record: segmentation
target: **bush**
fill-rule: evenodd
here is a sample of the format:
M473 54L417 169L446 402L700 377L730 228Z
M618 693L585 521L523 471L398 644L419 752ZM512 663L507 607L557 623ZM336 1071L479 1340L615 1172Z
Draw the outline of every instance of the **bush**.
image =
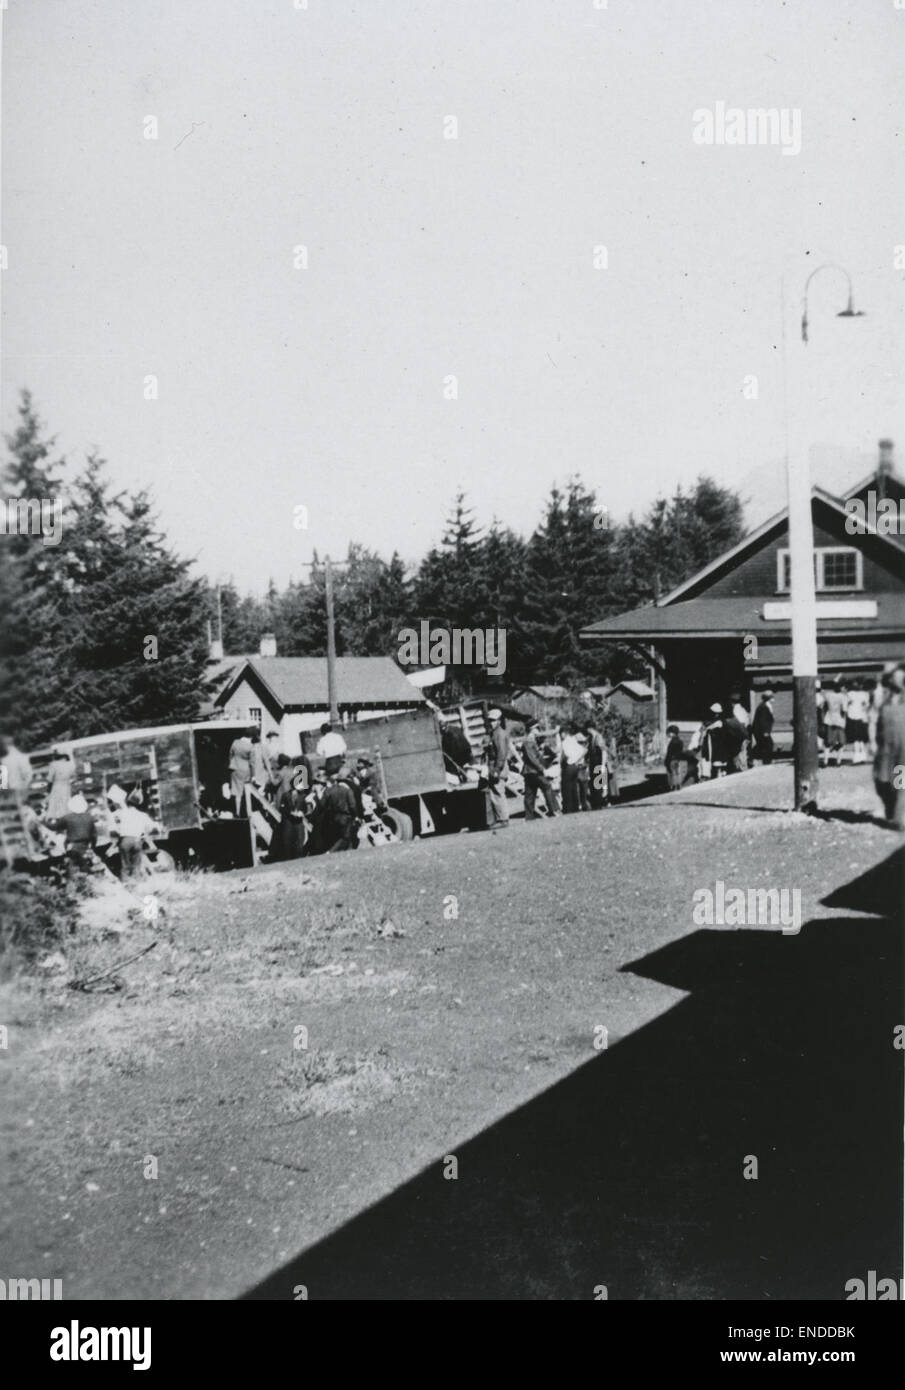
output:
M49 951L59 948L74 925L81 891L78 881L39 878L4 870L0 875L0 976L7 978L19 968L33 966L37 959Z

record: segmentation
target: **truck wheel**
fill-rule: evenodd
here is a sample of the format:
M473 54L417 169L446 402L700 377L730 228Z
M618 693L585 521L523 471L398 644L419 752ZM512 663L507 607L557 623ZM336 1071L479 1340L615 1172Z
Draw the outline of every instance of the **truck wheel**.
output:
M413 837L413 823L410 816L394 808L390 807L382 813L382 819L393 831L399 841L411 841Z

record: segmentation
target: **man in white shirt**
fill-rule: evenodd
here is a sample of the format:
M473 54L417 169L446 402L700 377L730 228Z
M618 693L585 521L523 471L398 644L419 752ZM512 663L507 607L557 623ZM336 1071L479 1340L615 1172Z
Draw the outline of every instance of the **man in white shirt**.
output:
M321 727L321 737L316 746L317 756L325 759L325 771L329 777L335 775L340 769L347 750L347 745L342 735L334 731L330 723L323 723Z
M563 814L575 813L582 809L579 785L579 776L587 757L587 739L583 743L579 736L577 726L573 723L564 728L561 743L561 770L562 804Z
M144 839L158 832L158 828L154 821L142 810L140 794L132 793L128 798L125 805L120 806L113 815L112 826L115 832L120 838L119 846L123 881L132 879L140 875Z

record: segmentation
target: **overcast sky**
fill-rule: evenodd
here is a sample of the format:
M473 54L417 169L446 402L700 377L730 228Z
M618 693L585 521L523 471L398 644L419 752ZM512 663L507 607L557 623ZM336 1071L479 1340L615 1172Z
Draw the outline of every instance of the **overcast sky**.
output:
M905 271L894 268L895 246L905 244L902 101L905 14L889 0L642 0L397 0L153 0L10 0L3 19L3 321L2 420L8 431L25 384L72 457L97 444L121 484L150 485L171 541L214 580L232 574L244 589L300 575L314 548L340 556L350 539L413 559L439 536L452 494L462 485L480 515L530 531L552 483L578 471L617 518L704 471L753 493L783 455L780 280L789 282L790 404L811 440L854 455L890 435L905 452ZM786 156L778 146L696 145L693 112L716 105L800 110L802 152ZM835 320L845 301L845 279L827 271L811 288L812 343L802 350L795 325L805 276L826 260L849 269L865 319ZM297 506L308 508L308 530L293 529ZM444 378L457 377L458 399L444 398ZM749 375L758 377L757 400L742 394ZM307 247L307 270L294 266L295 247ZM158 139L145 139L146 117L157 119ZM153 374L159 399L143 398Z

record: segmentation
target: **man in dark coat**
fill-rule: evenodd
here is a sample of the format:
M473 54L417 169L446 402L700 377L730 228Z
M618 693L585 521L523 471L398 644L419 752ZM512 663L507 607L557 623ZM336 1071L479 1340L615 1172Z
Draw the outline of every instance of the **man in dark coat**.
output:
M883 683L889 693L886 703L880 708L877 725L877 749L874 761L874 779L877 792L883 804L886 819L901 831L905 831L905 667L900 666L883 677Z
M540 749L537 734L537 720L530 715L526 720L526 733L522 746L525 820L538 819L536 808L537 791L541 791L544 797L549 815L554 816L559 814L555 793Z
M754 714L752 728L754 740L754 757L766 764L773 762L774 748L772 733L775 718L772 703L773 693L770 689L762 693L760 702Z
M341 778L330 779L316 810L317 843L322 852L338 852L357 848L358 816L355 796L347 781Z
M509 735L503 725L501 709L493 708L487 713L490 726L490 736L487 754L489 793L494 818L491 825L492 829L506 828L509 824L509 814L506 791L508 780L508 761L510 749Z
M722 726L723 732L726 767L727 773L734 773L746 770L747 763L745 752L748 733L747 729L734 714L724 717Z

